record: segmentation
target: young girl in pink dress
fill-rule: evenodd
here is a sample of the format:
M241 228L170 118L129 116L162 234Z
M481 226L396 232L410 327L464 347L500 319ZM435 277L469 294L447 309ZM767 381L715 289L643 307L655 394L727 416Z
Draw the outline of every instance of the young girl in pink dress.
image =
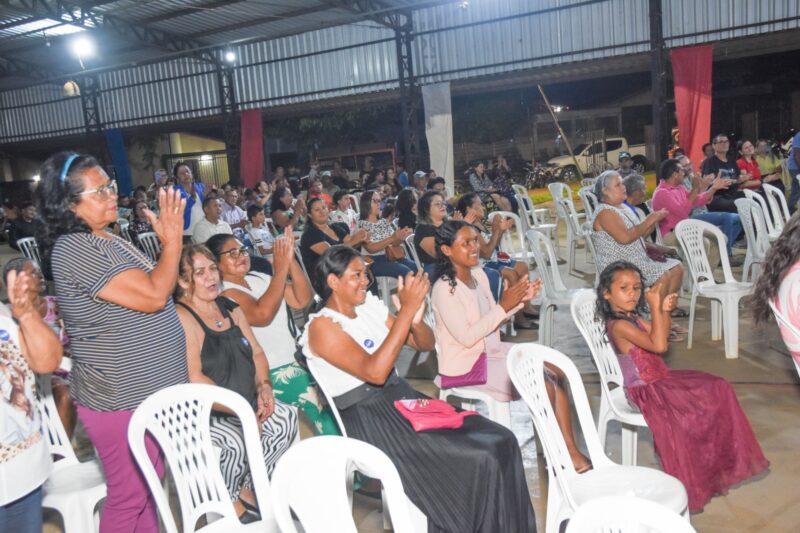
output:
M608 337L617 354L624 378L624 390L629 401L641 411L653 435L656 450L665 472L681 480L687 490L690 512L700 512L711 497L726 491L729 487L761 472L769 466L731 386L725 379L698 371L669 369L659 354L667 352L670 327L670 313L676 306L677 294L666 294L666 286L660 281L644 291L639 270L631 263L618 261L611 264L602 272L598 286L597 315L606 322ZM641 318L648 305L652 316L652 323Z

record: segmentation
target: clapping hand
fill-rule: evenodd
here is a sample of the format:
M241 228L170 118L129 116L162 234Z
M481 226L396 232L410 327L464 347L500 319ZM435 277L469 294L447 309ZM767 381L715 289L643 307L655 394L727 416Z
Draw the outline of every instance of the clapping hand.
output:
M148 207L144 211L147 218L154 231L164 246L172 244L182 245L184 222L184 213L186 205L186 200L182 198L180 192L177 188L165 189L161 188L158 193L159 209L159 214L157 217Z
M499 303L507 313L513 311L519 306L533 298L536 294L531 282L527 279L523 278L509 288L508 283L504 280L504 288L502 296Z
M23 271L18 273L12 269L8 274L7 279L7 293L11 306L12 316L18 321L23 317L31 313L37 313L34 301L36 296L31 289L33 282L31 275Z
M291 227L284 228L284 235L275 239L272 250L273 256L273 265L276 274L281 273L285 275L289 270L295 254L294 239Z
M665 299L666 286L660 278L659 280L650 287L645 290L645 298L651 310L657 310L662 308L662 304Z
M420 324L424 316L426 298L430 288L430 284L427 274L421 270L415 274L409 273L404 277L398 277L397 294L392 296L393 302L399 313L403 308L414 309L415 313L411 323L415 325Z

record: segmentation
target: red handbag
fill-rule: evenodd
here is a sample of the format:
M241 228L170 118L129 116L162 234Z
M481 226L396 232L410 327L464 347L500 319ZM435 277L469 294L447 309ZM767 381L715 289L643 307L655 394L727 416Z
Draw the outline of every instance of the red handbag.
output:
M410 422L414 430L418 432L436 429L457 429L462 426L464 417L479 414L474 411L467 411L457 412L453 406L443 400L433 399L414 399L410 400L397 400L393 403L400 414Z

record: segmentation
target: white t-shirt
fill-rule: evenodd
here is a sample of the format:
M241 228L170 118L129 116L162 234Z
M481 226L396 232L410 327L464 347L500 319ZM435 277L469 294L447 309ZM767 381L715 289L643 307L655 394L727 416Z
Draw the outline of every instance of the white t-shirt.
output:
M195 192L195 201L190 212L190 220L189 227L184 231L184 235L190 236L193 235L194 228L200 221L205 219L205 215L202 206L202 202L199 195Z
M254 336L266 354L270 370L295 362L294 356L296 348L295 340L289 327L289 320L285 303L281 303L274 318L270 324L261 327L251 326ZM251 272L246 275L246 280L250 288L229 282L223 282L223 290L234 289L240 290L256 299L260 298L267 290L271 281L271 276L258 272Z
M356 318L350 318L326 307L317 313L311 315L300 340L304 355L309 359L316 359L314 370L322 375L314 375L318 381L325 384L325 388L331 396L336 397L356 388L365 382L318 357L311 351L308 341L308 332L311 321L320 316L326 316L341 326L344 332L353 338L367 353L372 354L380 347L389 333L389 329L386 325L389 311L382 301L371 293L367 293L365 302L356 308Z
M349 208L345 211L337 210L332 211L329 216L329 220L332 224L337 222L346 224L351 234L355 231L358 221L358 215L353 209Z
M270 249L274 248L274 243L275 239L269 230L264 227L253 228L252 224L248 224L246 229L252 241L253 245L258 252L259 247ZM271 253L264 256L270 260L272 260L273 254Z
M192 241L196 244L204 244L211 236L219 234L233 234L232 230L229 224L221 220L214 224L204 217L201 221L196 224L192 233Z
M52 469L52 460L48 450L47 438L42 429L42 422L37 399L34 394L35 377L19 348L18 328L14 321L4 313L0 313L0 506L10 503L28 494L43 484Z

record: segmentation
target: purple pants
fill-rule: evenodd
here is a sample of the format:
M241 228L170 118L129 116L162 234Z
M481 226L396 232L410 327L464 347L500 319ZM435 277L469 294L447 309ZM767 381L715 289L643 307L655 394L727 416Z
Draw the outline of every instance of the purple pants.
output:
M133 411L117 411L101 412L76 404L77 414L98 454L104 470L107 486L107 496L102 511L100 522L100 533L132 532L141 533L158 533L158 518L153 500L146 482L128 446L127 431ZM157 443L147 434L145 442L146 450L160 478L164 476L164 465Z

